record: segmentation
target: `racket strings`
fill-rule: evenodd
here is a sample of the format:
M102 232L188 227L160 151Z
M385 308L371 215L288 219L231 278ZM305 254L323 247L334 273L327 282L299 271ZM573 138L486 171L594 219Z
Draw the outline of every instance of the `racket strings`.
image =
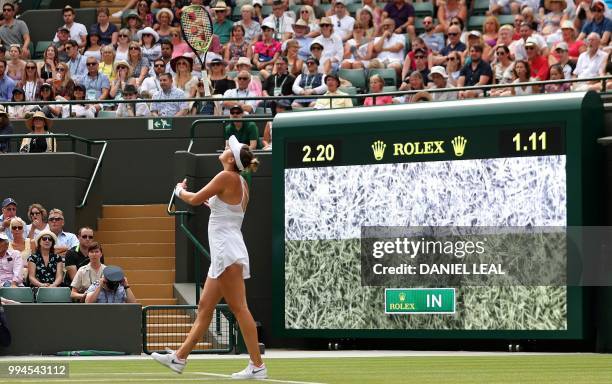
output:
M190 8L184 10L181 16L181 26L187 42L191 47L199 53L203 53L207 51L212 41L213 31L209 16L204 8L198 7Z

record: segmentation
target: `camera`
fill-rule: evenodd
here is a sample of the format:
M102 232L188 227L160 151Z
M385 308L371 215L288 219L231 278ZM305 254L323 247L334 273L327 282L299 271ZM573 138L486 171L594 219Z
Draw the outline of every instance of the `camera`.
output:
M106 281L107 288L112 291L116 291L120 283L121 282L115 281Z

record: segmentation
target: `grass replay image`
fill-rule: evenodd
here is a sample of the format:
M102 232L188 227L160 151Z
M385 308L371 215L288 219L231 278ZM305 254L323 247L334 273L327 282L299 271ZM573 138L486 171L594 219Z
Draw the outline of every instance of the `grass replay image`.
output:
M472 286L458 287L456 313L451 315L422 315L406 316L385 314L384 287L366 287L361 285L360 264L360 230L362 226L480 226L503 227L550 226L565 227L567 222L566 201L565 156L540 156L452 161L290 169L285 170L285 328L290 329L402 329L497 330L565 330L567 326L567 299L565 286L510 286L502 287ZM407 276L404 288L412 287Z

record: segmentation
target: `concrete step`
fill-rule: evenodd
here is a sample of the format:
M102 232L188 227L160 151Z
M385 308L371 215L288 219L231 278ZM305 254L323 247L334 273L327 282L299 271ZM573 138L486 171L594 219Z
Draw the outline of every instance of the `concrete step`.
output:
M175 246L174 242L159 242L144 244L136 243L132 242L120 244L103 244L104 252L105 257L127 257L131 258L138 257L136 258L149 257L153 258L164 257L168 257L175 258Z
M175 258L171 257L111 257L105 256L106 265L119 265L128 273L132 270L175 270Z
M164 216L162 217L141 217L119 218L99 218L97 227L98 231L110 231L133 230L175 230L175 218L172 216Z
M142 217L162 217L167 216L167 206L163 204L154 204L152 205L106 205L102 207L102 217L107 218L119 218Z
M174 283L175 271L173 270L132 270L130 271L126 271L126 275L130 284L154 284L158 283L162 284L167 283Z
M130 281L130 285L137 300L143 299L164 298L173 298L173 284L171 283L164 284L160 283L152 284L132 284Z
M138 302L144 307L144 306L157 305L176 305L177 303L177 299L175 298L170 299L168 298L154 298L150 299L137 299ZM189 326L190 330L191 326ZM182 327L181 330L183 329ZM187 332L189 331L188 329Z
M129 231L96 231L96 239L103 244L141 243L156 243L160 242L165 243L175 243L175 230L133 230Z

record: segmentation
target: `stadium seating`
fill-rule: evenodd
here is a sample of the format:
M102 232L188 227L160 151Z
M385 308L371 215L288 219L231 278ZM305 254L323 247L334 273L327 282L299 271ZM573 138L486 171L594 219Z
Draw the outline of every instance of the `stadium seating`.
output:
M36 47L34 51L34 59L42 59L43 57L44 52L52 43L52 41L39 41L36 43Z
M1 297L22 303L30 303L34 302L33 292L32 292L31 288L27 287L10 287L8 288L0 288L0 297Z
M46 287L42 287L38 289L36 297L36 301L39 303L71 303L70 292L70 288L66 287L52 287L54 288Z
M414 1L413 6L415 10L415 15L416 17L420 17L433 16L434 14L434 8L432 3L430 2L423 2L419 3Z
M485 14L489 9L489 0L474 0L473 7L471 13L473 15L485 15Z
M98 117L101 118L113 118L117 117L117 115L115 111L111 111L101 110L98 113Z
M396 86L397 84L397 74L395 70L390 68L381 68L377 69L373 69L369 70L369 77L376 74L380 75L385 81L385 85L388 86Z
M367 89L367 81L363 70L357 69L339 69L338 76L343 79L348 80L352 85L352 86L361 91Z

